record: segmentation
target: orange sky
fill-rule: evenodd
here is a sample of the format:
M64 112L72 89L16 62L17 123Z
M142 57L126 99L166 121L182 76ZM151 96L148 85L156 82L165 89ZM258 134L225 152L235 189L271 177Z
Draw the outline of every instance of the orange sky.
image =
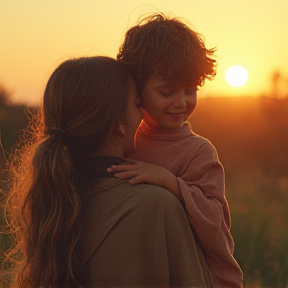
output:
M215 80L207 83L199 94L204 96L215 95L231 96L236 95L260 95L271 91L271 73L279 69L287 80L282 82L283 91L288 91L288 42L287 38L288 20L288 0L153 0L148 1L138 0L0 0L0 83L6 90L10 91L15 101L38 103L41 98L47 79L56 66L65 59L75 56L104 55L114 57L127 29L134 24L142 13L160 11L187 19L195 30L205 35L207 47L218 47L217 55L219 63L217 76ZM226 69L233 65L242 65L249 71L249 80L245 86L238 88L230 87L225 81L224 74Z

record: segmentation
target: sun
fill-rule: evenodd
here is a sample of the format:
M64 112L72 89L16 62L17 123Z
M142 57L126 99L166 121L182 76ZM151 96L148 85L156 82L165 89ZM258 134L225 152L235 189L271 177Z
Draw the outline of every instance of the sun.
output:
M225 73L225 78L227 83L231 86L236 87L240 87L244 85L247 81L249 77L247 70L243 67L239 65L235 65L228 68Z

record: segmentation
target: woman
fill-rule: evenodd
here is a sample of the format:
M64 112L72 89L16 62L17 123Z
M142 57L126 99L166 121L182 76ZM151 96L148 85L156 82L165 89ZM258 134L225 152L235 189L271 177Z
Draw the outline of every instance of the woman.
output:
M89 57L69 60L63 63L54 71L47 84L43 101L42 118L33 139L37 139L33 145L28 144L22 154L22 160L16 170L14 183L9 202L14 228L18 227L17 236L21 243L23 260L20 264L15 281L15 287L68 287L151 286L166 287L174 285L181 286L208 287L208 277L204 259L191 231L181 204L173 195L163 188L145 184L134 187L127 181L119 180L106 170L108 166L125 162L122 157L134 151L134 135L142 117L139 100L133 80L122 64L108 57ZM18 207L15 212L12 207Z

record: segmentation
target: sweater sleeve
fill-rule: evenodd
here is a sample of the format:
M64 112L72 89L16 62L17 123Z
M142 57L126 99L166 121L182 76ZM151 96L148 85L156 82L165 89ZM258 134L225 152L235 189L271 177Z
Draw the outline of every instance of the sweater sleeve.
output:
M185 170L186 172L178 178L181 192L183 196L189 221L200 241L208 265L215 278L215 283L213 287L221 287L237 288L242 287L242 271L233 256L234 244L230 231L231 224L229 207L225 195L225 189L224 168L218 160L217 152L214 147L209 143L204 143L198 150Z

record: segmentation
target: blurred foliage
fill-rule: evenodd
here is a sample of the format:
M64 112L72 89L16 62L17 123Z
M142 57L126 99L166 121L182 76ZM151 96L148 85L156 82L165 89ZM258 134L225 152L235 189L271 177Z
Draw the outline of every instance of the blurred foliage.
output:
M5 92L3 88L0 88L0 124L1 140L2 146L5 152L9 154L12 153L18 138L22 135L23 130L27 127L31 114L35 113L37 107L27 107L26 105L14 104L9 101L9 95Z
M235 243L235 257L239 263L244 273L245 287L288 287L288 231L286 221L288 214L285 203L288 203L288 105L288 98L281 99L264 97L252 98L247 97L231 98L199 98L198 106L191 118L192 127L195 132L209 139L217 149L221 161L225 167L227 195L230 206L232 219L232 232ZM22 105L11 104L5 91L0 89L0 126L3 149L9 154L15 150L17 139L28 123L29 110L36 111L33 107L28 108ZM0 190L7 190L7 184L5 180L4 169L2 170ZM9 246L9 239L2 235L1 242L1 249ZM0 208L0 226L4 226L3 213ZM3 152L0 157L2 168L4 163Z

